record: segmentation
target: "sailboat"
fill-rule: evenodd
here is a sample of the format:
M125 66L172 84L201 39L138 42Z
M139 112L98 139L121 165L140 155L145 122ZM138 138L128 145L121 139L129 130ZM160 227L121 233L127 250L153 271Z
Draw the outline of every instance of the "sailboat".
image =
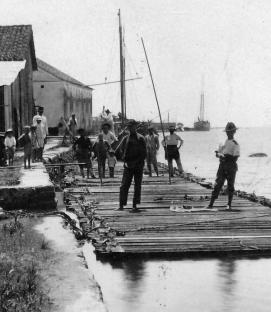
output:
M201 95L200 108L200 114L197 121L194 124L194 130L197 131L209 131L210 129L210 122L208 120L204 120L204 94L202 91Z

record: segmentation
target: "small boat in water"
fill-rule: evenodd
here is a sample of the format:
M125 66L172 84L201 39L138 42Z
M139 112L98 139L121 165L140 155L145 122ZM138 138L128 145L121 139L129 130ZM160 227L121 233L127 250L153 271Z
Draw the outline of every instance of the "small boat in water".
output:
M210 122L206 120L204 120L204 93L201 93L200 113L200 114L198 118L198 122L197 120L196 123L195 121L193 130L198 131L209 131L210 129Z

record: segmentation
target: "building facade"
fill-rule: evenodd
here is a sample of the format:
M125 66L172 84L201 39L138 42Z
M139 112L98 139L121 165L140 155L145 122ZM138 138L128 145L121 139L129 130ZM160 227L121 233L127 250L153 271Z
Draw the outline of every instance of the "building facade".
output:
M62 116L67 123L72 113L75 113L78 123L78 127L82 127L88 130L91 128L92 116L92 93L93 89L87 86L52 66L37 58L38 71L35 72L33 81L34 87L34 98L36 107L40 106L44 107L44 114L47 118L49 130L49 134L56 135L58 126Z
M33 71L37 70L37 65L35 53L33 34L31 25L15 25L11 26L0 26L0 132L4 132L8 128L13 128L16 136L20 135L24 126L31 124L34 112L33 87Z

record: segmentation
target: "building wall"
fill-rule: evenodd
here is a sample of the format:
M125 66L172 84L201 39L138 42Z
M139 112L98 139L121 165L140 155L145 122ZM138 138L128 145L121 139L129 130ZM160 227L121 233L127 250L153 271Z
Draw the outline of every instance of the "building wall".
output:
M44 115L47 117L48 127L57 127L60 119L64 114L63 95L63 83L57 81L53 83L49 82L34 82L34 92L35 106L40 106L44 107Z
M67 122L72 112L75 112L79 127L83 127L90 130L92 113L92 90L85 88L66 82L60 80L49 73L48 73L39 68L39 72L34 72L34 92L35 106L44 106L44 115L47 117L48 127L57 127L61 117L64 117Z

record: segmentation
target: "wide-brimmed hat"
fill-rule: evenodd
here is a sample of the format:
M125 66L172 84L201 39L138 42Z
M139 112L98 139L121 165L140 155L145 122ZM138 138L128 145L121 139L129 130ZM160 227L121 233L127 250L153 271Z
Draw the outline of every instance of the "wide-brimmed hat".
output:
M25 125L24 128L25 129L30 129L30 126L29 125Z
M130 127L138 124L133 118L131 121L130 119L127 123L127 127Z
M10 128L6 130L6 133L14 132L12 131L14 130Z
M110 113L111 113L109 109L105 110L105 112Z
M226 126L224 131L227 132L236 131L238 129L233 122L228 122Z

